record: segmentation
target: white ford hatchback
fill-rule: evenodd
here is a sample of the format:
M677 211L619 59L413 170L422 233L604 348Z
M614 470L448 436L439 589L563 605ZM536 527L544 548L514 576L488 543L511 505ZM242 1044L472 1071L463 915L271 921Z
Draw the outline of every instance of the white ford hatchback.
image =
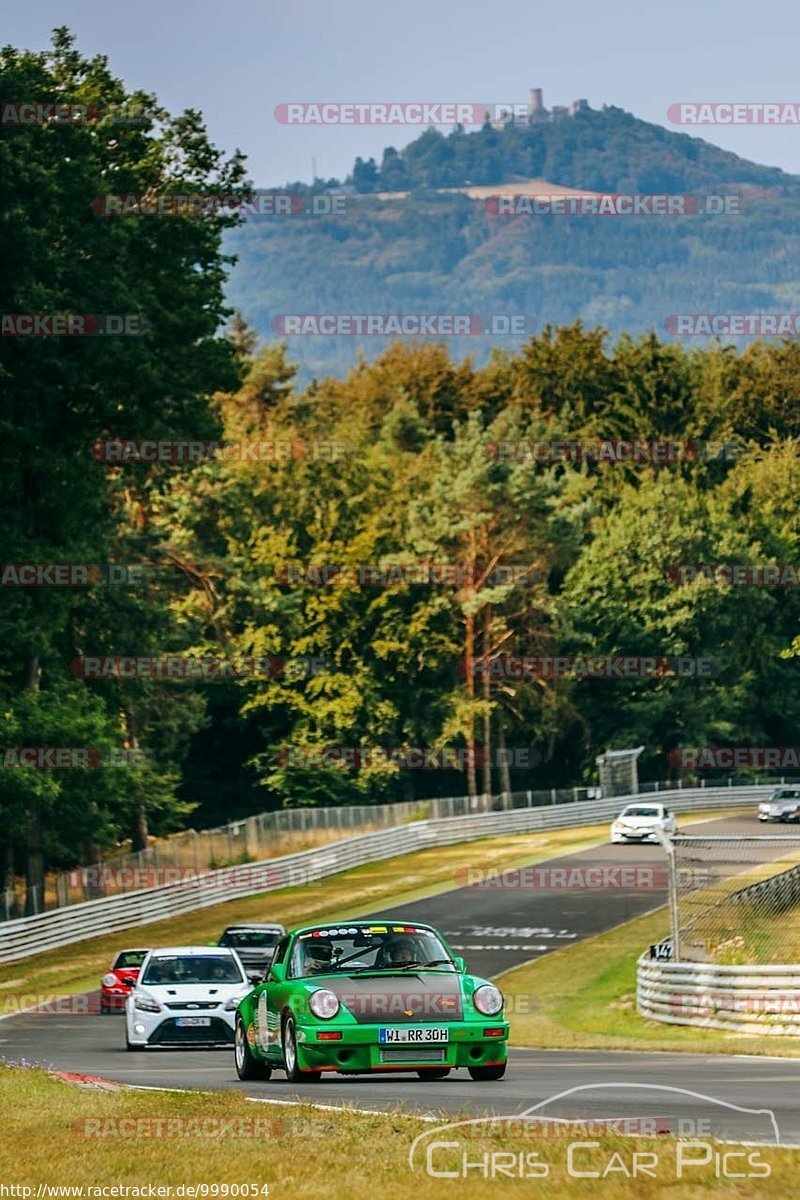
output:
M126 1044L128 1050L138 1050L156 1046L165 1047L227 1046L233 1044L236 1007L251 986L241 962L233 949L218 947L176 947L151 950L142 964L136 984L126 1001Z

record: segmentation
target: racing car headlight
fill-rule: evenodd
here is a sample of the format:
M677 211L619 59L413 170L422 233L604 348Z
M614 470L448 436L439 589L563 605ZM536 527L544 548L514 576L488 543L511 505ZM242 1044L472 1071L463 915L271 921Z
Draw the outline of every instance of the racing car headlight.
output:
M150 1012L161 1012L161 1004L153 998L145 995L137 995L134 999L134 1008L141 1011Z
M332 991L325 989L321 989L312 993L309 1002L309 1006L313 1014L321 1019L329 1019L335 1016L339 1009L340 1005L339 999Z
M504 1001L501 991L493 985L487 984L477 988L473 994L473 1002L477 1010L486 1016L494 1016L502 1010Z
M119 981L115 975L109 972L108 974L104 975L101 982L104 987L108 988L117 986Z

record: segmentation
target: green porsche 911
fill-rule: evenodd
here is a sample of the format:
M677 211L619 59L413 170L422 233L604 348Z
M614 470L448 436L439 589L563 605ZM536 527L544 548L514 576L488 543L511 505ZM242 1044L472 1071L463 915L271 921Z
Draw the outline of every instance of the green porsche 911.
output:
M278 945L266 978L239 1002L235 1030L235 1066L242 1080L269 1079L273 1069L283 1069L291 1082L316 1082L324 1071L348 1074L394 1071L416 1072L423 1080L442 1079L453 1069L465 1067L474 1080L499 1080L505 1075L509 1026L503 1015L503 995L493 984L468 974L463 959L454 956L444 939L431 927L397 919L346 922L301 928L285 936Z

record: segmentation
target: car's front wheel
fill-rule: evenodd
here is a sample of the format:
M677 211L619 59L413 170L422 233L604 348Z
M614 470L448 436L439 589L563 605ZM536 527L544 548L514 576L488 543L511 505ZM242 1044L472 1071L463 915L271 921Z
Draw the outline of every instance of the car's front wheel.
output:
M321 1072L317 1070L303 1070L299 1067L296 1037L296 1030L294 1018L290 1015L285 1018L283 1026L283 1049L284 1067L287 1078L291 1083L312 1082L318 1082L321 1077Z
M505 1062L498 1064L493 1064L485 1066L470 1066L467 1070L474 1081L483 1081L498 1080L503 1078L506 1072L506 1068L507 1064Z
M235 1028L234 1056L236 1069L238 1078L243 1081L260 1080L269 1080L272 1072L265 1062L254 1055L247 1040L245 1027L241 1016L237 1014Z

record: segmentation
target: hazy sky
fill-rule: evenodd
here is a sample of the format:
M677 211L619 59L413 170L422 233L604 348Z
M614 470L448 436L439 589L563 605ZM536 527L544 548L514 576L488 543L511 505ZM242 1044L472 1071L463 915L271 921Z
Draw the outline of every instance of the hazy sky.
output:
M53 26L66 23L77 35L82 52L108 54L113 70L130 86L155 92L168 109L200 108L214 141L228 151L239 147L248 155L251 179L262 187L310 177L313 157L320 177L345 175L357 154L379 156L386 143L400 147L420 133L410 127L291 127L279 124L272 115L277 104L289 101L403 101L524 102L530 86L543 87L547 107L585 96L594 108L609 102L669 128L666 107L677 101L799 101L800 11L786 0L759 7L743 0L704 4L689 0L637 5L628 0L539 4L525 0L403 0L309 0L169 3L165 0L138 0L133 4L95 0L40 0L3 8L0 41L27 48L45 48ZM703 129L702 136L745 157L800 173L800 127L716 126Z

